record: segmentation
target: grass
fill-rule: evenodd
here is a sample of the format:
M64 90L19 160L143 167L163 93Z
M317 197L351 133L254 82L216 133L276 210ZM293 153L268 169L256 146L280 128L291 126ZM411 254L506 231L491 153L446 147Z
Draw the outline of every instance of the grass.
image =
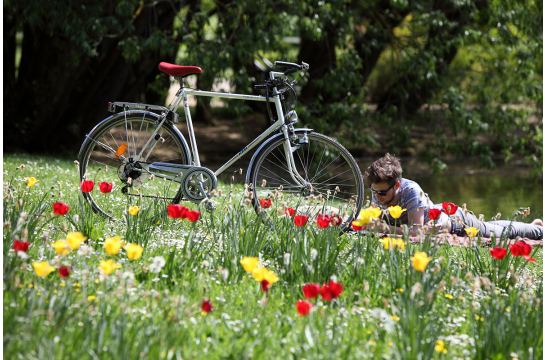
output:
M279 359L366 359L537 359L543 357L543 248L535 248L531 256L538 261L530 262L510 254L501 261L493 259L486 247L461 248L435 245L429 234L421 245L406 244L403 251L388 250L372 235L355 234L339 236L336 227L321 229L310 222L303 227L296 227L291 218L278 214L278 201L269 210L277 225L273 231L256 216L252 208L243 206L243 187L228 201L230 186L222 183L223 196L215 198L217 209L211 214L203 212L198 222L168 218L164 205L142 207L135 217L127 213L127 201L112 192L114 212L128 220L113 222L94 215L80 198L77 170L72 161L10 154L4 158L4 189L11 183L8 200L4 191L4 252L3 256L4 356L11 359L134 359L198 359ZM255 256L280 278L267 291L241 266L240 261L244 256ZM332 279L344 286L341 295L332 301L304 298L301 286L312 281L321 284ZM144 246L142 258L129 260L124 249L117 255L107 255L103 245L105 238L117 236ZM50 244L77 230L90 237L80 248L60 257ZM433 258L422 273L414 269L411 259L418 250ZM36 276L32 262L48 261L56 270L44 278ZM298 300L311 301L314 307L308 316L300 316L295 308ZM71 206L65 217L52 214L52 202L61 201ZM108 275L98 269L102 260L113 259L120 267ZM25 256L12 250L15 239L31 242ZM62 278L57 271L62 265L72 269L68 278ZM201 308L204 298L212 303L213 309L207 315ZM40 181L33 187L26 187L25 177L35 177ZM161 256L165 263L158 273L153 272L157 258ZM25 163L25 169L14 170Z

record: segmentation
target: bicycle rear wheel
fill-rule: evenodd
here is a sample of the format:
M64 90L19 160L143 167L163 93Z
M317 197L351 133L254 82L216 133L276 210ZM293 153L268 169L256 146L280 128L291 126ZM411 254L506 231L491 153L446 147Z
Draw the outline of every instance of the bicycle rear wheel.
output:
M120 218L122 210L128 206L137 204L144 208L159 202L166 207L167 203L178 203L181 199L179 171L166 165L160 170L157 164L188 165L190 158L187 145L178 130L171 124L166 122L158 129L158 114L141 111L127 111L129 112L116 114L106 119L96 126L87 137L80 151L80 181L91 180L97 184L92 192L84 193L85 198L91 202L94 211L113 218ZM102 193L98 185L102 182L113 183L112 194Z
M285 208L296 209L298 213L308 214L313 221L319 213L337 214L343 218L341 229L346 229L362 207L364 192L363 180L359 167L351 155L344 147L334 140L324 135L317 133L308 133L308 143L303 143L296 141L292 144L294 161L298 173L309 185L303 186L295 181L290 174L284 149L285 138L281 137L267 145L259 154L251 171L250 180L253 192L253 204L258 214L266 216L268 210L264 211L258 199L268 198L282 202L282 206L276 206L282 213ZM296 133L300 140L303 136L303 132Z

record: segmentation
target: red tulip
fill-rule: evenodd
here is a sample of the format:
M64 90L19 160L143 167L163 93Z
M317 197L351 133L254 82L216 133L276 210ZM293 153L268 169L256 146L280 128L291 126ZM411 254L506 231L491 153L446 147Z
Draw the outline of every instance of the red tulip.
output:
M60 267L58 271L60 276L64 278L65 278L69 277L71 270L69 267L63 266L61 267Z
M290 216L291 218L295 213L295 209L291 208L286 208L285 211L286 215Z
M308 220L308 216L304 215L298 215L294 217L294 222L296 226L300 227L305 226Z
M169 217L174 218L181 218L181 217L183 210L184 207L178 204L170 204L167 206L167 210Z
M66 204L61 202L57 202L53 204L53 209L54 213L58 215L63 216L68 212L69 208L70 207Z
M329 225L331 218L327 215L325 215L319 214L317 220L317 224L319 228L327 228Z
M492 257L496 259L501 260L507 255L507 249L501 247L497 247L493 249L489 249Z
M342 284L334 282L335 281L330 281L329 284L325 283L324 282L324 286L321 288L321 292L322 298L326 301L330 301L335 298L339 297L342 292L343 288Z
M440 209L430 208L428 212L429 218L432 220L437 220L440 216L442 211Z
M188 214L190 210L186 207L182 206L181 213L179 217L179 218L184 219L186 219L188 216Z
M270 285L269 281L268 281L265 279L261 281L261 285L262 289L263 292L267 292L268 288L269 284Z
M113 186L112 183L103 182L99 184L100 191L103 193L107 193L111 192Z
M81 188L82 192L87 193L92 191L95 183L92 181L82 181L80 185L81 185Z
M310 299L315 298L320 294L321 288L319 284L315 283L310 283L312 284L307 284L302 287L302 290L305 297Z
M330 218L330 224L333 226L339 226L342 222L342 218L340 217L341 216L335 215Z
M309 301L298 300L298 301L296 304L296 308L299 314L299 315L304 316L308 315L309 313L312 308L312 303L308 302Z
M211 302L209 300L203 299L202 306L201 304L201 309L203 312L208 313L212 311L213 306Z
M445 211L445 212L447 215L451 215L455 214L458 208L458 206L452 203L443 202L442 206Z
M535 262L536 260L528 256L531 254L532 250L532 246L521 241L519 241L513 245L509 245L510 249L511 252L513 256L523 256L526 260L530 261Z
M188 211L187 214L187 219L192 222L194 222L198 220L200 216L201 213L198 211Z
M259 199L259 202L261 206L265 209L269 208L271 205L271 200L269 199Z
M30 244L29 242L14 240L13 247L14 250L17 251L27 252L28 248Z
M365 224L364 226L359 226L355 225L352 221L352 227L354 231L356 231L365 230L366 228Z

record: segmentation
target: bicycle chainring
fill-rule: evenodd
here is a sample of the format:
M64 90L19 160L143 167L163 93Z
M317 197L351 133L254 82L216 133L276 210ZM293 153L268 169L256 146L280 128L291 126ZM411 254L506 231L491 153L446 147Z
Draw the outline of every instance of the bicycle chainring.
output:
M198 185L201 182L205 192L208 194L217 187L217 179L214 173L209 169L201 167L194 167L185 173L182 179L181 188L183 196L185 199L195 203L202 201L206 196L201 191Z

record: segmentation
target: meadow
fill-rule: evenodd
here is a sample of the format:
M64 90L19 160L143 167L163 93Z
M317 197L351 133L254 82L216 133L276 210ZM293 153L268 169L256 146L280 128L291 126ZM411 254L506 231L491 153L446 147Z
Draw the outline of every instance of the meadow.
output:
M420 244L409 243L407 237L390 241L379 238L376 234L357 231L339 236L339 227L310 218L307 222L287 213L277 193L271 195L265 209L274 226L258 217L246 199L242 175L230 183L222 183L213 200L217 208L211 214L193 204L181 203L187 210L157 200L144 206L138 199L126 199L117 188L103 192L98 178L92 190L97 196L110 197L112 214L121 220L113 221L93 213L81 194L77 164L67 159L21 155L5 155L3 161L3 348L5 359L472 359L543 359L543 247L510 248L504 238L493 239L492 246L456 247L436 244L437 233L424 233Z

